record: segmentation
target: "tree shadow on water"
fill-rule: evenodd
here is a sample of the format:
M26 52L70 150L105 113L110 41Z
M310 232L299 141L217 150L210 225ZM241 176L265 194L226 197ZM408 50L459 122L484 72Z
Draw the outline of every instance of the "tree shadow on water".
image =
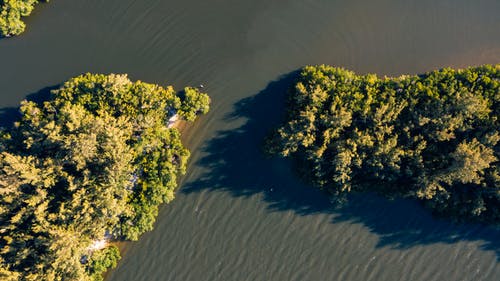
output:
M5 107L0 109L0 127L7 128L7 129L12 128L13 125L21 116L19 109L19 107ZM45 87L34 93L29 94L25 98L26 100L36 102L34 103L40 104L50 99L51 97L51 91L55 89L59 88L59 85L54 85L56 86Z
M0 128L8 128L12 127L14 122L19 119L20 115L19 108L13 107L7 107L3 108L0 108Z
M480 249L495 252L498 261L500 261L500 231L498 227L479 224L453 222L450 218L437 217L432 214L431 210L423 207L417 200L409 199L401 199L389 200L373 193L351 194L346 204L335 209L337 213L332 222L339 222L360 223L379 237L377 247L388 247L402 250L421 245L444 244L452 244L462 241L477 242Z
M303 215L321 212L327 212L332 208L329 200L320 192L302 185L293 175L287 161L280 159L270 159L263 154L262 149L263 140L272 129L278 126L283 119L285 111L285 97L288 88L300 72L296 71L286 75L271 83L257 95L243 99L236 103L232 112L224 117L224 121L229 122L244 120L244 124L239 128L219 131L202 149L208 154L196 163L209 171L195 181L184 184L180 192L191 193L206 190L224 190L236 197L249 196L256 194L262 194L265 201L269 203L269 208L276 211L293 210Z
M500 229L481 225L457 224L444 219L438 219L432 216L430 211L425 209L416 201L403 199L389 200L373 194L351 194L346 204L334 206L326 194L303 183L296 177L291 165L291 161L273 158L269 159L262 152L262 145L265 137L285 119L285 102L287 90L300 72L295 71L271 83L263 90L256 95L242 100L236 103L232 112L223 119L228 122L244 120L239 128L220 131L203 146L204 155L196 164L207 169L206 173L194 181L185 183L181 191L185 193L199 192L203 190L222 190L236 197L246 197L259 194L268 205L269 211L293 211L299 215L328 214L332 215L332 223L344 222L361 224L379 237L377 247L390 247L396 249L406 249L420 245L429 245L439 243L451 244L461 241L478 241L481 249L495 252L500 261Z

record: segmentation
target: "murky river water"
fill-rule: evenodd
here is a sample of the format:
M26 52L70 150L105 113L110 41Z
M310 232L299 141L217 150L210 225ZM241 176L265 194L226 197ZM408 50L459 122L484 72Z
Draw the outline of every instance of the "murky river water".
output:
M457 67L500 62L500 0L256 0L252 1L232 0L63 0L41 5L27 21L29 30L20 37L0 40L0 116L4 121L11 118L20 100L83 72L128 73L132 79L180 87L203 84L213 99L212 111L186 132L184 140L193 153L189 168L174 202L162 208L154 231L146 234L137 242L127 244L120 265L106 276L109 281L173 280L500 280L500 230L474 225L457 225L433 218L414 201L389 201L370 195L355 196L348 205L336 208L319 192L300 182L293 174L287 161L264 158L259 151L262 138L282 118L284 89L296 70L305 65L322 63L343 66L361 73L373 72L382 75L415 74L446 66Z

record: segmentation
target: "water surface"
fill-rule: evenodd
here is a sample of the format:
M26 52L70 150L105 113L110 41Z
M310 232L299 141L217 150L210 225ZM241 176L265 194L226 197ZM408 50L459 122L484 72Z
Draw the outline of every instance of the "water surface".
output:
M500 62L500 1L496 0L363 0L239 0L119 0L63 0L41 5L27 21L28 29L21 37L0 40L0 118L5 122L12 118L19 101L29 95L37 97L47 89L83 72L130 73L130 78L177 87L203 84L213 99L212 111L188 130L183 138L193 153L189 168L174 202L162 208L155 230L144 235L139 242L127 244L124 256L118 267L107 275L107 280L443 280L500 280L500 230L476 225L457 225L434 218L413 201L388 201L372 195L355 196L350 204L336 208L319 192L300 182L294 175L287 161L264 158L260 152L261 139L282 117L285 88L299 68L305 65L322 63L346 67L360 73L375 73L382 75L414 74L448 66L457 67Z

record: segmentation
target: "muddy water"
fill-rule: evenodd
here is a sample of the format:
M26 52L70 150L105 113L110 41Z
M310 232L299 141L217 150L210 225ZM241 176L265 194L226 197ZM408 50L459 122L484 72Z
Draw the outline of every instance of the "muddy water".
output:
M284 89L302 65L322 63L343 66L361 73L373 72L382 75L415 74L446 66L457 67L500 62L500 0L377 0L253 0L183 0L64 0L41 5L27 21L29 30L20 37L0 40L0 116L4 122L15 114L15 106L26 96L37 97L44 94L48 88L82 72L128 73L132 79L179 87L203 84L213 99L212 111L185 132L185 142L193 153L189 168L174 202L161 208L155 230L144 235L139 242L129 243L119 267L108 274L107 280L434 280L500 280L500 230L474 225L457 225L433 218L414 201L389 201L370 195L355 196L346 206L335 207L322 194L297 180L286 161L264 158L259 151L262 138L282 118Z

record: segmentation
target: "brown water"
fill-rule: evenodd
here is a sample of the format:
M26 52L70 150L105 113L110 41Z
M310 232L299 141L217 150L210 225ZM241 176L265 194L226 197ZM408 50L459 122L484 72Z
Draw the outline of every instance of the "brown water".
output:
M500 280L500 230L476 225L458 225L435 219L413 201L388 201L372 195L355 196L348 205L336 209L321 193L298 181L286 161L262 158L259 148L262 137L279 122L283 112L284 89L296 70L304 65L322 63L343 66L361 73L373 72L382 75L415 74L446 66L457 67L500 62L500 0L494 0L280 0L239 1L235 0L63 0L41 5L27 21L29 30L20 37L0 40L0 118L5 122L11 119L20 100L83 72L129 73L131 78L178 87L203 84L213 98L212 112L194 124L184 137L193 154L188 172L174 202L162 208L154 231L144 235L139 242L129 243L119 267L108 274L107 280L463 280Z

